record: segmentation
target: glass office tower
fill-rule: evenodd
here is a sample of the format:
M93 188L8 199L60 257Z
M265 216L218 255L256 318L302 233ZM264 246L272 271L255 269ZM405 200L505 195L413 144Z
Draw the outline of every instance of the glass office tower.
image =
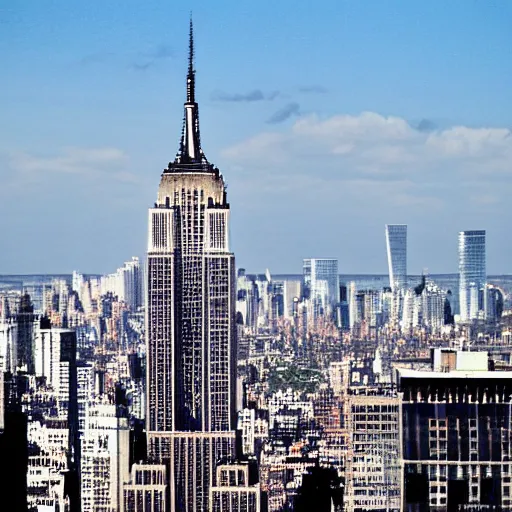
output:
M459 243L458 247L459 257L459 293L460 315L461 321L468 321L479 318L485 318L486 286L486 266L485 243L486 234L485 230L477 230L475 231L463 231L459 233Z
M334 259L304 259L303 266L303 296L311 301L313 309L313 315L315 319L321 316L334 316L336 311L336 307L339 302L339 287L338 260Z
M398 289L403 289L407 287L407 225L396 225L385 225L386 240L390 286L393 292Z

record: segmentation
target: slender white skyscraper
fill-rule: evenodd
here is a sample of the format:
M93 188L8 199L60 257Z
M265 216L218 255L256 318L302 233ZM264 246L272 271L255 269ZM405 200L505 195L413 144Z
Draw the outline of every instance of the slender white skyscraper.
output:
M459 294L460 316L461 321L466 321L485 317L486 283L486 277L485 230L477 230L473 231L463 231L459 233L459 242L458 246L459 258Z
M386 225L385 228L390 286L392 290L403 289L407 287L407 225Z
M223 177L218 168L208 162L200 144L198 105L195 99L195 82L193 34L191 21L188 73L183 132L180 147L175 159L162 173L155 206L149 210L146 305L147 377L147 407L148 455L151 461L168 466L170 505L171 512L205 512L209 510L209 490L215 483L217 462L223 459L232 459L234 455L236 420L235 273L234 256L229 247L229 223L230 211Z

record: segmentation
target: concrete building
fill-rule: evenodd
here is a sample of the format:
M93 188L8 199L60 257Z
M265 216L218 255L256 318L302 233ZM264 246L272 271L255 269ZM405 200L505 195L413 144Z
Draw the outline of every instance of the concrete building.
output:
M120 408L111 402L97 401L90 405L87 411L85 431L82 441L81 460L81 494L82 512L95 512L101 510L107 512L115 512L122 510L123 498L123 484L129 480L129 459L130 433L127 419Z

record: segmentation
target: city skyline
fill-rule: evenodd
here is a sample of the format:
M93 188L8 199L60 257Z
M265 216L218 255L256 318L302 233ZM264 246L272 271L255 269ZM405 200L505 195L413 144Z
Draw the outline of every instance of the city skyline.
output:
M417 4L325 0L313 10L290 0L274 5L193 4L199 15L160 0L148 4L127 0L72 7L60 0L47 4L29 0L4 10L10 50L4 58L14 78L0 83L8 114L0 138L0 170L6 171L0 204L4 243L0 264L0 452L4 505L21 512L383 512L512 510L512 275L492 275L509 268L506 257L512 247L506 213L512 186L509 174L512 155L511 105L506 106L508 71L503 65L512 43L506 20L512 7L464 2ZM30 263L49 267L32 275L22 268ZM12 264L26 275L7 274Z
M256 271L269 267L276 272L299 272L302 257L337 257L343 273L387 272L381 232L383 223L409 224L409 265L411 272L457 272L457 232L468 229L487 230L488 273L506 272L507 225L498 216L509 194L510 108L506 100L511 76L501 63L511 42L506 21L511 19L511 6L471 5L457 1L443 9L443 20L436 15L441 3L413 7L402 1L388 8L370 1L368 7L325 2L325 11L290 10L286 2L272 7L275 19L269 20L265 3L249 11L225 3L216 10L199 2L194 6L199 42L208 49L201 58L201 74L209 78L197 89L204 113L208 155L227 172L231 200L241 213L232 226L233 246L241 266ZM11 48L1 56L11 80L1 85L6 117L0 152L0 166L5 176L1 216L7 244L0 265L7 272L108 271L118 260L144 252L145 227L142 212L152 197L151 172L166 158L179 131L165 121L178 116L183 94L179 82L184 69L177 50L186 37L182 28L191 6L174 9L160 1L142 13L134 2L121 11L94 3L72 9L58 2L43 13L34 2L9 8L0 41ZM45 247L44 260L27 250L30 243ZM247 226L255 226L266 237L260 241ZM88 20L88 25L78 31L79 20ZM337 236L325 236L335 224ZM30 238L17 236L34 228ZM286 12L290 23L278 22ZM29 212L38 211L36 223ZM68 246L64 260L62 246Z

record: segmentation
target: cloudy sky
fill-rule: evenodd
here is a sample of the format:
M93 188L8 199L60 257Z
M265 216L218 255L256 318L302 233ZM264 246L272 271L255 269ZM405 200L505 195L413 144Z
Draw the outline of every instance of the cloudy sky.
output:
M512 3L464 0L419 2L322 0L314 3L305 0L188 2L118 0L78 2L59 0L0 1L0 177L0 226L1 230L0 273L61 272L111 272L132 255L144 256L148 208L154 202L161 171L175 156L180 135L184 99L189 12L192 8L196 32L197 97L200 107L203 150L225 175L232 212L232 239L238 265L253 271L300 272L303 257L337 257L343 273L386 273L384 226L388 222L409 224L409 272L452 272L457 270L457 231L486 228L488 273L512 273L512 30Z

